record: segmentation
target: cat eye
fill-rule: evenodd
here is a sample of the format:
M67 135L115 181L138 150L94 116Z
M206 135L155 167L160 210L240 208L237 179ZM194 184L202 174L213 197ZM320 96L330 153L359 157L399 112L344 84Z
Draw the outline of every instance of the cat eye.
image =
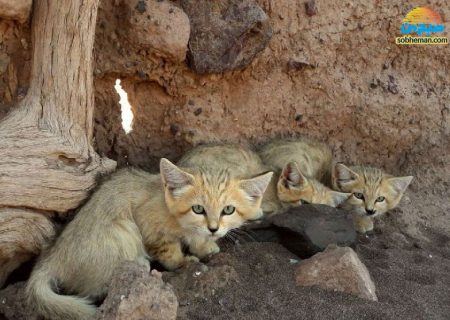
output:
M235 207L230 205L223 208L225 209L222 210L222 214L225 215L230 215L234 213L235 211Z
M362 193L356 192L352 194L358 199L364 199L364 195Z
M195 214L204 215L206 214L206 212L203 206L199 205L194 205L193 207L192 205L192 210Z
M311 203L305 200L302 200L301 198L300 203L301 204L309 204Z
M378 198L377 196L376 202L382 202L386 199L385 198L384 196L379 196Z

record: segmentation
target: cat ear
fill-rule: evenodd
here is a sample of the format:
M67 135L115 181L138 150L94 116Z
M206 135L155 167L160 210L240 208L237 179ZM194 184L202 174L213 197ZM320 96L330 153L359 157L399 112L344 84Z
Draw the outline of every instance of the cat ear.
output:
M333 171L333 182L336 186L337 187L341 189L344 186L351 184L356 180L358 179L359 175L353 171L343 164L341 163L336 163L336 164Z
M402 194L403 194L408 186L411 182L413 178L413 176L406 176L404 177L399 177L389 178L388 180L391 185L396 192L401 195Z
M287 188L292 187L300 187L306 184L307 180L302 174L298 168L297 163L295 162L290 162L283 168L280 179L284 179L285 184L283 185Z
M273 174L273 172L268 172L253 178L240 181L240 186L243 191L247 193L249 197L253 200L255 200L261 197L262 197L270 182L272 178Z
M343 203L344 202L350 197L351 193L346 193L334 191L330 191L330 193L332 201L333 206L336 207Z
M185 188L192 185L194 177L190 174L181 170L175 165L168 160L163 157L160 162L160 171L162 180L165 187L175 196L179 195L183 192Z

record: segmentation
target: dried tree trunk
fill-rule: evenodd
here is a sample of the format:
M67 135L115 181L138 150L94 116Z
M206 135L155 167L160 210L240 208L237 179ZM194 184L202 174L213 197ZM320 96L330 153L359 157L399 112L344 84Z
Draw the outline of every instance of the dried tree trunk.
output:
M0 249L0 283L10 268L15 255L18 264L38 250L53 233L50 222L43 222L43 214L55 212L61 214L78 206L87 196L89 191L94 187L97 174L112 171L115 167L115 162L99 156L94 150L91 144L93 133L93 111L94 105L92 64L96 17L99 0L34 0L33 25L33 59L30 88L26 97L0 124L0 247L9 247L9 255L4 257ZM40 227L32 227L36 222L36 214L42 215L39 221ZM15 222L14 216L22 219L20 224ZM42 234L34 234L30 237L29 232Z

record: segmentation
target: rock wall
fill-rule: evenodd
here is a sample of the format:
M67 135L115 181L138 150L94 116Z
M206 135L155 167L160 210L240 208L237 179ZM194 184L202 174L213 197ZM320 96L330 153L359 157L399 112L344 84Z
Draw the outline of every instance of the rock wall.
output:
M98 151L119 161L120 165L130 164L152 169L159 158L163 156L175 159L192 146L201 142L222 141L262 143L273 137L307 135L327 142L333 147L337 160L374 164L395 172L413 173L417 166L447 164L450 144L450 52L448 46L397 46L394 41L403 18L410 9L423 4L418 1L329 1L321 0L304 2L293 0L262 0L256 1L269 17L273 35L267 47L244 69L216 74L198 75L188 67L180 47L189 32L188 20L179 3L170 1L102 0L97 23L95 82L96 91L95 136ZM3 20L0 24L0 110L4 112L26 94L30 55L29 25ZM132 133L126 135L121 127L119 98L113 88L116 78L122 79L122 84L128 93L135 117ZM430 1L427 5L440 13L444 21L450 20L450 9L445 1ZM133 28L142 23L155 34L155 39L147 39ZM450 24L445 22L448 32Z
M99 150L119 161L150 168L160 156L176 158L185 150L200 142L211 141L224 141L260 143L277 136L308 135L326 141L332 145L336 155L340 160L378 165L394 171L403 170L403 164L436 162L449 146L450 136L450 59L448 47L436 46L419 47L399 46L394 43L403 17L407 12L420 3L405 3L401 1L339 1L316 1L312 12L302 1L258 1L269 17L274 33L268 47L244 70L210 75L197 75L184 63L175 63L147 51L134 49L127 45L130 39L114 35L114 30L120 30L121 19L110 19L121 15L121 7L102 1L97 38L97 91L96 136ZM122 78L136 117L132 133L126 136L120 128L118 98L111 89L117 77ZM450 11L443 1L433 1L429 6L439 11L445 22L450 16Z

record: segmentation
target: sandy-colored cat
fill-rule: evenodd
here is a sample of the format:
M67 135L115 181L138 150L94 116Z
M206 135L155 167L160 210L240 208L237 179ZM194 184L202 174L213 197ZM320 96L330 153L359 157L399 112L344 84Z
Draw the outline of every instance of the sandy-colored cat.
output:
M344 208L352 211L354 224L356 230L361 233L365 233L373 230L373 222L375 218L396 207L400 201L406 189L412 180L413 176L395 177L385 173L379 169L365 166L356 166L348 167L341 163L337 163L334 168L333 175L333 185L336 190L352 193L352 195L343 205Z
M274 169L277 174L272 180L264 195L261 207L266 215L279 213L290 207L299 205L303 202L326 204L335 206L346 199L348 195L331 190L314 179L308 179L302 174L293 160L302 159L299 155L308 150L287 149L277 150L283 145L280 141L275 144L269 144L260 153L267 158L269 165L264 164L258 154L247 147L229 144L217 145L203 145L195 147L181 158L178 164L184 167L206 166L212 168L228 168L236 177L250 177L263 172ZM326 165L313 162L309 168L314 176L321 176L326 174L326 170L321 167ZM319 152L315 153L312 145L309 150L313 152L312 156L304 155L310 160L315 161ZM289 146L299 148L298 143ZM331 151L329 157L330 164L329 173L331 166ZM282 152L287 152L291 156L286 156ZM274 159L269 158L273 153Z
M334 191L324 184L331 185L332 153L328 146L322 143L304 138L273 141L262 148L259 152L259 154L263 162L278 175L277 190L278 198L281 202L281 206L293 205L297 205L301 203L306 203L323 204L336 207L348 198L350 194Z
M154 175L135 169L124 169L112 175L109 180L102 184L64 230L54 245L41 256L30 277L26 291L28 301L38 314L50 319L70 320L75 319L86 319L94 315L96 308L92 303L105 295L114 269L124 260L136 261L149 267L148 256L157 260L168 269L175 269L187 263L217 252L219 248L215 241L226 234L228 230L241 226L245 221L259 217L262 196L272 176L272 172L250 179L235 179L227 170L189 169L181 169L163 158L160 163L160 175ZM184 244L188 246L192 256L187 256L181 251Z

